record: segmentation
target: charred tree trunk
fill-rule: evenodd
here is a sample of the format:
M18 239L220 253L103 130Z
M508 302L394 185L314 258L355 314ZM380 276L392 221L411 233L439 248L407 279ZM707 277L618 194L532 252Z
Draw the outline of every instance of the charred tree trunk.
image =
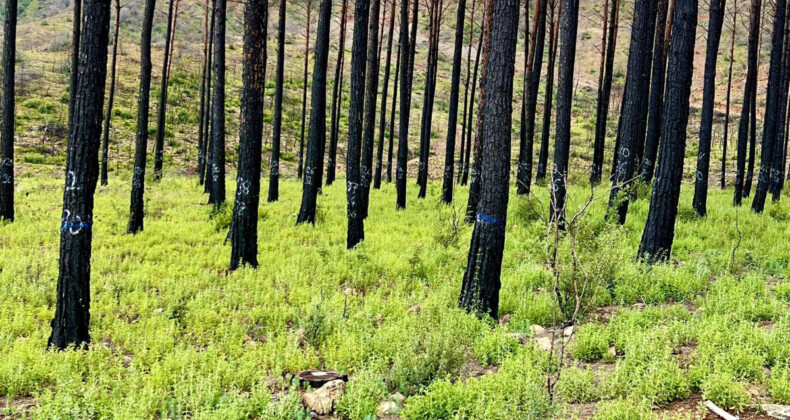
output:
M744 197L749 197L751 193L753 181L756 156L757 130L757 107L756 102L758 85L759 67L754 76L754 87L751 94L750 109L750 113L751 123L749 127L749 149L748 164L746 172L746 179L744 193L743 191Z
M548 165L549 143L552 111L553 107L554 81L555 66L557 54L559 35L558 31L559 27L555 18L555 1L550 1L549 7L551 8L549 39L549 54L547 66L546 80L546 88L543 115L543 121L541 143L539 154L538 169L536 179L541 180L545 178Z
M213 152L211 164L211 188L209 198L209 203L214 205L215 210L224 205L226 197L225 182L225 56L226 0L216 0L215 12L216 18L214 37L214 78L212 112L212 138Z
M778 139L778 132L781 128L778 121L781 97L782 72L785 26L786 0L777 0L769 72L766 106L761 153L760 169L757 186L752 204L752 210L757 213L761 213L764 209L765 202L772 175L772 167L774 154L779 150L776 146Z
M568 174L571 131L573 88L573 77L575 65L576 45L578 25L579 0L561 0L561 44L558 78L557 107L554 162L552 173L552 220L563 228L565 221L565 215L567 180Z
M464 82L464 104L461 123L462 127L461 134L461 145L458 162L458 167L456 183L460 183L462 176L465 159L465 151L467 146L466 141L466 133L468 129L467 120L467 113L469 110L468 95L471 76L471 57L474 28L474 14L476 6L476 0L472 1L469 35L466 64L466 74ZM524 41L528 44L528 39ZM526 8L528 11L528 3Z
M379 128L379 132L374 181L373 187L380 190L382 176L384 143L386 123L386 116L391 66L392 50L396 8L396 0L391 0L391 4L389 26L386 55L386 63L384 77L384 83L383 87L379 120L380 120Z
M651 89L649 101L649 111L644 156L642 160L641 175L646 183L650 183L653 177L660 139L666 71L667 57L666 40L669 35L667 31L668 27L667 22L672 20L668 18L668 0L660 0L658 6L656 29L653 51L653 57ZM713 2L722 0L711 0Z
M468 129L466 130L467 144L464 166L461 181L461 185L467 185L469 173L472 147L473 132L472 127L473 120L475 113L475 98L478 76L479 65L481 57L482 47L484 38L482 31L478 38L478 42L473 75L472 82L472 89L470 97L470 103L469 112L467 118L467 123Z
M722 144L723 148L723 152L721 168L720 187L722 189L726 188L727 150L729 142L730 110L732 86L732 80L734 57L734 50L737 31L737 26L738 0L734 0L733 9L733 15L731 41L729 60L728 80L727 84L726 105L724 129Z
M0 221L14 221L15 216L14 197L14 142L15 84L15 61L17 13L17 0L6 0L5 11L3 57L3 79L2 116L2 128L0 128Z
M361 190L359 194L359 210L363 219L367 218L368 213L370 186L372 179L372 172L375 128L380 56L378 51L379 37L379 30L380 0L370 0L369 12L368 45L366 74L363 123L362 146L360 173Z
M68 127L71 127L74 116L74 110L76 99L75 91L77 87L79 71L79 62L80 44L81 30L82 8L83 0L73 0L72 31L72 40L71 61L69 91Z
M215 5L217 0L211 0L211 24L209 32L209 47L208 51L206 105L204 119L205 129L204 148L206 151L204 174L204 194L210 193L212 178L210 172L210 164L213 159L213 142L211 141L213 134L213 107L212 103L213 85L213 66L214 44L214 37L213 35L216 22L216 11Z
M436 89L436 82L438 59L438 43L441 24L441 18L442 0L432 0L429 15L429 40L428 67L426 77L425 88L423 97L424 101L422 116L419 167L417 182L419 187L418 198L425 198L427 191L427 182L429 166L430 149L432 130L432 120Z
M285 57L286 0L280 0L277 39L278 46L277 57L275 89L272 141L272 145L269 175L269 187L267 201L274 202L279 200L279 166L281 142L282 113ZM300 155L300 165L302 164Z
M243 86L241 104L239 155L236 196L231 227L229 234L232 244L230 269L235 270L242 264L248 264L253 267L258 267L257 253L258 249L257 242L258 207L260 199L261 158L263 123L263 105L266 61L265 46L267 34L268 0L248 0L245 5L244 19L245 23L243 55Z
M113 40L113 48L111 65L110 90L105 118L104 129L102 139L101 165L100 174L100 182L103 187L108 184L108 167L109 133L110 129L115 92L116 76L117 50L117 46L119 37L120 11L121 8L119 0L115 0L115 24Z
M366 49L368 42L368 24L370 4L370 0L355 0L355 8L352 49L350 102L349 109L349 127L347 155L346 163L347 207L348 228L347 233L347 248L351 249L364 239L364 222L361 197L362 193L361 154L363 131L363 119L365 95L366 57ZM372 18L377 21L377 16Z
M752 118L753 100L756 89L757 73L758 51L760 27L761 0L752 0L751 5L748 50L748 62L743 104L739 125L737 149L737 166L733 204L740 207L743 198L749 196L745 187L745 173L750 130L754 125Z
M130 201L130 217L127 232L131 234L136 234L144 229L144 199L148 136L150 92L152 65L151 56L151 37L155 7L155 0L146 0L143 18L140 48L141 52L140 88L139 93L134 167L132 177L132 187Z
M332 100L332 109L330 131L329 151L327 159L327 166L326 185L332 185L336 178L336 161L339 131L339 125L343 77L345 43L348 0L343 0L341 8L340 34L340 38L338 46L338 55L334 78ZM311 106L311 118L313 108ZM308 140L308 149L309 147L309 138Z
M526 99L525 104L526 109L524 113L526 118L522 125L520 137L519 160L517 175L517 194L528 194L531 184L534 143L535 121L539 83L543 60L543 54L545 41L547 6L548 0L536 0L535 6L537 11L534 17L533 37L530 55L530 67L526 76L528 80L525 92ZM482 85L486 75L482 75L481 84L481 102L485 93ZM482 108L482 102L478 107L478 113ZM478 120L478 129L481 124ZM537 171L540 173L540 166ZM485 70L485 61L483 69Z
M478 104L478 115L473 146L474 150L468 201L465 216L465 221L470 224L476 220L476 215L478 211L478 205L480 198L481 188L480 177L484 144L483 129L484 125L487 89L486 85L489 68L489 55L491 47L491 33L493 22L493 10L494 0L484 0L484 21L482 34L481 34L483 46L482 51L482 69L480 77L480 94Z
M715 100L715 86L718 55L724 19L726 0L710 0L710 14L708 31L704 83L703 104L701 120L700 136L695 183L695 191L693 201L693 206L698 215L702 217L707 214L707 195L711 148L711 142Z
M644 122L648 108L643 104L646 100L645 93L649 85L650 73L650 60L646 60L643 56L645 51L651 51L655 25L656 2L649 0L636 0L634 7L634 18L626 81L621 114L621 122L618 129L618 150L616 150L616 168L613 175L613 185L610 196L609 207L617 210L617 220L620 225L625 223L628 209L629 197L621 197L621 190L630 191L636 168L639 162L638 158L643 147L645 135Z
M414 47L409 32L409 14L408 1L403 0L401 7L401 31L400 35L401 53L401 69L400 82L401 86L400 95L399 138L397 156L396 183L396 209L406 209L406 186L409 126L411 103L411 89L413 73L413 55ZM416 36L416 20L418 16L418 0L413 0L413 19L411 32Z
M210 35L214 29L209 30L208 22L209 18L209 10L211 10L212 29L213 27L213 7L209 7L209 1L205 0L205 17L206 21L204 25L204 55L203 72L201 84L201 96L199 122L199 148L198 161L199 185L203 185L205 179L206 165L209 137L208 122L209 118L207 116L210 105L210 86L211 50L210 46L212 37Z
M689 101L693 72L693 65L698 6L697 0L676 0L669 56L669 70L666 82L666 95L662 125L662 139L656 178L652 191L652 195L648 217L639 249L639 258L651 262L664 261L669 258L674 237L674 231L683 172L683 166L689 110Z
M790 24L786 21L785 26L783 63L781 73L781 79L778 108L776 136L771 172L770 191L772 194L772 201L779 201L784 178L784 163L786 159L785 153L786 147L785 124L787 117L788 90L790 87Z
M75 105L72 123L69 128L69 136L66 166L66 183L63 198L63 216L61 228L59 271L54 319L51 324L52 333L48 341L48 348L62 350L72 346L86 349L90 341L89 329L90 317L90 270L94 199L94 194L99 174L99 155L102 124L102 114L105 89L111 0L86 0L82 36L80 44L80 74L73 97L80 99Z
M302 107L301 114L300 142L298 167L297 172L297 178L301 179L303 170L303 163L305 139L306 116L307 96L308 69L309 61L310 35L312 5L313 1L309 0L307 2L306 17L307 15L306 24L305 49L304 55L303 74Z
M600 183L602 178L605 146L608 119L610 103L614 60L616 52L616 43L619 24L619 7L620 1L612 0L611 5L605 50L606 56L605 65L602 69L603 77L599 86L597 101L593 164L591 169L590 182L594 184Z
M391 184L392 180L393 152L394 146L394 135L395 127L394 127L396 107L398 103L398 86L400 74L401 56L402 52L400 43L399 41L396 57L396 67L394 77L393 96L389 126L387 162L387 182ZM400 0L404 2L408 0Z
M481 198L476 215L476 221L471 241L466 271L464 275L459 304L468 311L488 315L497 320L498 311L501 269L505 239L509 186L513 85L519 13L512 13L518 6L518 0L494 0L489 63L490 70L486 72L487 84L483 128L486 141L484 146L482 168L484 172Z
M169 78L168 67L170 59L171 41L171 34L173 30L173 18L174 4L176 0L170 0L168 10L168 20L162 74L158 113L157 124L157 133L155 145L154 168L154 179L158 180L162 178L163 158L163 154L166 120L166 113L168 89L168 82Z
M462 64L462 53L465 18L466 0L459 0L458 4L456 24L456 31L451 80L450 105L448 120L448 134L446 148L444 173L443 177L442 200L444 203L449 204L453 202L453 179L454 171L458 113L460 82L460 76Z
M296 224L307 223L315 224L317 199L318 192L320 185L320 175L323 170L323 158L322 149L326 136L326 77L328 61L332 0L321 0L317 27L311 99L311 111L309 125L307 150L303 180L302 202Z

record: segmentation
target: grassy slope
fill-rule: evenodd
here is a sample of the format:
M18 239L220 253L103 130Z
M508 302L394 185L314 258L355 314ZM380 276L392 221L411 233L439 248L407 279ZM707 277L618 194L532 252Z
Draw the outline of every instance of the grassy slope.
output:
M790 361L790 284L785 279L790 252L786 240L790 207L785 201L759 216L730 207L730 191L712 193L708 219L694 218L688 188L683 193L673 264L650 267L632 262L649 203L638 200L624 229L604 223L605 200L596 201L578 229L581 262L589 274L588 312L571 347L574 368L564 371L555 406L549 406L544 385L547 355L519 337L529 337L531 324L554 325L545 226L522 199L512 199L504 263L501 314L511 316L506 326L494 326L455 307L471 229L461 224L457 232L452 227L452 209L437 205L440 185L431 182L428 199L418 201L410 190L408 211L395 212L392 185L373 193L365 243L357 251L346 252L343 185L324 188L317 226L294 226L300 185L285 181L281 202L260 207L260 269L226 273L230 249L224 244L226 216L212 220L193 177L172 177L149 188L146 232L136 236L124 235L129 181L126 172L97 193L92 284L92 348L87 352L48 353L45 349L55 296L61 183L58 173L26 173L19 179L19 221L0 228L0 395L7 397L4 415L17 416L24 410L39 418L131 418L191 416L195 418L297 418L298 396L288 389L287 374L322 367L351 373L352 383L338 410L354 420L375 412L379 401L395 390L410 396L401 415L405 418L512 418L525 416L566 418L585 403L601 401L598 417L637 413L701 391L725 407L740 407L751 401L790 402L787 365ZM580 276L571 269L568 240L563 238L559 257L563 283ZM572 187L570 209L580 207L587 193L583 187ZM737 241L736 222L744 236L730 271L731 253ZM547 189L538 187L537 198L546 199ZM461 189L457 202L464 203L466 191ZM418 314L407 311L420 304Z

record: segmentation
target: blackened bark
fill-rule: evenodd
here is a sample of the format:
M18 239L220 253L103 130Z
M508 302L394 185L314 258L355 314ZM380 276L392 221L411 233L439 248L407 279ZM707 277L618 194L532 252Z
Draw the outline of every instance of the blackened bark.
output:
M651 262L664 261L669 258L674 237L674 231L683 172L683 166L689 110L689 101L693 72L693 64L698 5L697 0L676 0L669 54L669 69L666 82L666 96L663 115L660 151L656 179L653 186L650 207L639 250L639 258Z
M781 98L781 84L784 36L786 22L785 17L787 0L777 0L773 33L771 57L768 78L766 108L764 121L760 168L757 186L752 204L752 210L757 213L763 212L772 173L773 157L777 150L776 144L778 140L778 131L782 129L778 124L779 111Z
M279 197L279 167L281 140L283 93L284 76L286 11L286 0L280 0L277 39L278 46L276 74L272 139L272 146L269 173L269 188L267 202L273 202L278 201Z
M364 222L361 197L362 193L362 177L360 165L363 133L363 119L365 95L366 57L366 49L368 42L368 21L370 9L370 0L355 0L355 7L352 49L349 118L349 129L346 165L347 205L348 228L347 233L347 248L351 249L364 239ZM377 21L377 16L372 18Z
M382 175L384 142L386 123L386 114L388 98L390 73L391 69L392 48L394 32L396 0L391 0L391 11L389 23L389 28L387 44L386 58L386 62L380 112L380 118L378 143L373 187L380 190Z
M638 160L639 151L643 149L645 119L648 108L642 102L647 102L645 96L645 86L649 86L650 66L650 60L646 60L643 56L645 51L651 51L655 25L656 3L650 0L636 0L634 7L634 17L625 88L618 132L618 148L616 152L616 168L613 175L613 186L610 194L609 207L617 210L617 220L620 225L625 223L629 204L628 197L621 197L620 190L630 190Z
M460 82L460 76L462 64L462 54L466 4L466 0L459 0L458 5L456 25L456 32L451 80L450 105L448 120L448 134L446 148L444 176L443 177L442 201L448 204L452 203L453 197L453 179L454 171L458 113Z
M224 205L226 197L225 180L225 52L226 4L227 0L216 0L215 11L216 19L214 35L214 78L212 112L212 134L211 139L213 150L211 165L211 188L208 202L214 205L215 210Z
M343 0L341 8L340 27L340 38L338 46L338 55L334 78L332 100L332 112L331 117L329 149L327 160L327 166L326 185L332 185L336 177L336 161L339 132L339 125L341 102L343 76L346 28L348 0ZM311 117L312 115L312 106L311 108Z
M781 76L777 121L776 138L772 163L770 185L769 189L772 194L772 201L776 202L780 199L784 176L784 163L786 159L785 153L786 147L785 124L787 113L788 90L790 87L790 25L787 21L785 25L783 62Z
M442 7L441 0L431 0L430 5L429 18L430 22L429 27L429 40L428 63L424 93L423 98L424 102L423 107L420 141L419 166L417 184L420 187L418 193L418 198L425 198L427 191L427 182L429 166L430 148L432 129L432 118L434 106L436 89L436 81L438 61L438 49L439 33L441 25L440 12Z
M163 154L165 131L169 73L168 68L170 58L171 44L171 34L173 30L173 15L175 0L170 0L168 10L168 22L167 27L161 83L157 123L157 134L155 144L154 169L154 179L158 180L162 178L163 160L164 156Z
M746 179L744 191L744 197L749 197L751 193L753 181L756 156L757 130L757 108L756 103L758 84L757 79L759 76L759 67L754 76L755 80L752 92L750 111L751 121L749 129L749 151L748 164L746 174Z
M552 173L552 220L562 226L565 222L565 216L566 196L570 146L573 90L573 77L575 65L576 44L578 25L579 0L561 0L561 26L560 30L562 47L560 51L558 77L556 126L554 163Z
M307 18L306 27L305 46L303 70L302 108L301 113L300 145L299 152L299 159L297 173L297 178L301 179L303 170L305 137L306 117L307 95L308 70L309 60L310 36L312 0L308 0L307 3L306 14Z
M393 152L394 146L394 135L395 127L394 127L396 107L398 103L398 86L400 74L401 54L402 54L400 42L399 41L396 57L396 68L394 76L393 96L389 126L387 162L387 182L391 184L392 180Z
M359 197L359 210L363 219L367 218L369 201L370 186L372 179L372 172L377 100L380 58L378 53L379 33L380 0L370 0L369 14L368 47L366 69L366 75L363 122L362 147L360 167L360 175L361 189Z
M533 29L533 47L530 55L532 59L528 73L525 105L526 109L524 113L526 118L524 122L520 137L519 160L517 175L517 194L528 194L531 185L535 124L537 101L540 77L543 61L546 27L547 4L548 0L536 0L535 6L537 10L535 17L535 25ZM481 100L485 93L482 86L485 76L481 77ZM478 113L483 108L478 104Z
M215 9L216 0L211 0L211 23L209 33L209 41L206 84L206 106L204 118L204 122L205 126L204 130L205 134L204 143L205 156L204 173L204 193L209 194L211 187L210 164L213 158L213 141L212 143L213 120L212 116L213 112L212 100L213 88L213 66L214 44L214 37L213 35L216 22L216 7Z
M59 271L57 286L57 299L54 318L51 323L52 333L48 341L48 348L62 350L72 346L85 349L90 341L89 329L90 317L90 267L93 224L94 194L99 174L99 156L106 74L111 0L85 0L83 31L80 44L80 73L74 93L75 105L72 123L69 128L69 137L66 167L66 183L63 198L63 217L61 229Z
M613 73L613 67L616 50L616 45L619 23L619 1L613 0L611 6L606 45L606 60L602 82L599 86L597 101L594 149L594 153L590 179L591 184L599 184L602 178L605 146Z
M408 1L403 0L401 6L401 31L400 35L401 53L401 69L400 82L401 86L400 95L399 136L397 156L396 183L396 209L406 209L406 184L408 149L409 126L411 102L411 85L413 73L413 57L411 53L414 49L409 35L409 12ZM418 0L413 0L414 19L417 19L418 5ZM416 26L413 21L412 32L416 34Z
M15 216L14 197L14 131L15 95L15 61L17 13L17 0L6 0L5 11L3 55L3 79L2 116L0 132L0 221L14 221Z
M480 77L480 93L478 105L478 115L473 146L474 150L468 201L465 216L465 221L470 224L474 222L478 211L478 204L480 199L481 187L480 179L484 141L483 132L485 103L487 99L487 90L486 86L489 67L489 57L491 46L491 36L493 13L493 0L484 0L484 19L483 30L481 35L483 44L482 53L482 69Z
M478 38L478 42L473 75L472 82L472 89L470 97L470 103L469 112L467 118L467 126L469 127L466 132L467 142L466 140L467 146L461 184L463 186L467 185L470 167L470 163L472 147L473 132L472 125L475 112L475 101L480 59L481 59L482 45L484 38L482 32Z
M326 77L328 61L331 12L332 0L321 0L319 11L319 18L317 27L311 99L311 111L309 123L308 140L303 181L303 190L301 207L296 224L307 223L315 224L317 199L318 192L320 185L320 175L323 170L323 161L322 146L326 137Z
M210 35L213 31L213 7L209 6L209 1L205 0L205 6L206 22L204 25L204 55L203 74L201 84L201 97L199 121L199 148L198 161L199 185L204 185L206 166L209 138L208 121L209 119L207 115L210 107L210 88L211 50L210 46L213 39ZM209 30L208 22L209 10L211 11L211 15L212 29Z
M151 36L155 6L155 0L146 0L143 18L140 48L141 52L140 65L140 88L139 93L134 167L132 177L132 185L130 201L130 215L127 232L134 235L144 229L144 199L148 136L150 92L152 65L151 56Z
M666 71L667 52L666 47L668 12L668 0L660 0L658 5L656 29L653 51L653 58L647 129L644 154L641 169L641 175L646 183L652 182L660 139ZM712 0L713 3L722 0Z
M121 6L119 0L115 0L115 24L113 42L113 48L111 65L110 90L105 118L104 129L102 139L101 165L100 172L100 182L103 187L108 184L108 163L109 133L111 124L112 110L114 102L116 77L117 50L119 35L120 13Z
M245 5L244 17L245 21L243 56L243 86L241 104L239 155L236 196L230 234L232 245L230 269L235 270L242 264L248 264L253 267L258 267L257 252L257 238L258 208L260 197L261 149L263 126L263 106L266 59L266 41L268 0L248 0Z
M711 144L715 99L715 86L718 55L723 25L726 0L711 0L706 52L705 72L703 90L703 98L698 155L695 179L695 191L692 205L699 216L705 216L707 212L707 195L711 148Z
M554 0L548 5L551 9L549 39L549 48L546 79L546 88L543 111L543 119L541 143L538 162L538 170L536 176L536 180L540 180L545 179L548 163L549 145L551 122L553 96L554 92L554 77L559 35L558 30L560 25L557 24L555 16Z
M747 150L749 141L750 128L753 128L754 123L751 117L752 113L754 94L756 90L758 51L760 27L761 0L752 0L751 4L748 49L748 62L743 104L741 115L739 123L737 149L737 165L733 204L740 207L743 198L749 196L745 190L745 175Z
M729 143L730 110L732 87L732 79L734 59L734 52L737 29L737 21L738 5L737 0L734 0L733 9L733 15L731 41L729 60L728 80L727 84L726 105L724 129L722 145L723 145L723 153L721 167L720 186L723 190L726 186L727 151Z
M82 8L83 0L73 0L72 31L72 41L70 77L69 94L68 125L71 126L74 116L74 110L76 99L75 91L77 87L79 71L79 62L80 44L81 30Z
M509 187L513 85L519 14L513 12L518 6L518 0L494 0L491 41L492 45L488 63L487 80L484 123L485 139L482 167L482 194L476 214L476 221L470 245L466 270L458 303L468 311L488 315L497 320L498 311L501 269L505 239Z
M471 76L471 58L474 28L474 14L476 6L476 0L472 1L469 35L466 64L466 74L464 82L464 105L462 115L461 146L459 155L457 177L456 182L460 184L462 177L463 169L465 161L465 151L467 147L466 140L466 133L469 128L467 122L467 113L469 110L469 88ZM528 43L528 39L525 38L525 43ZM528 10L528 3L525 9ZM528 30L527 37L528 38Z

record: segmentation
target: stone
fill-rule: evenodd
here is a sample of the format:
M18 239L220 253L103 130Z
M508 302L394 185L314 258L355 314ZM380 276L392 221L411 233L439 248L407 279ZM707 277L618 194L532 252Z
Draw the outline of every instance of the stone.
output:
M348 375L342 373L330 371L306 370L296 375L300 379L300 383L304 385L308 384L313 388L317 389L332 381L341 380L344 382L348 381Z
M550 336L538 336L540 337L535 337L534 340L542 350L546 351L550 351L552 348L552 341Z
M419 314L421 311L421 305L418 304L413 306L407 310L407 314Z
M383 417L397 414L399 410L397 403L390 401L384 401L379 405L378 412L378 416Z
M503 326L508 324L509 323L511 319L511 315L510 314L506 314L499 319L499 324Z
M766 404L762 404L761 407L765 412L770 417L782 420L790 420L790 405Z
M344 394L345 390L345 381L338 379L327 383L320 388L313 392L302 395L302 401L305 407L311 411L319 415L326 415L332 413L336 404Z
M614 358L617 356L617 351L615 346L611 346L608 351L608 355Z
M533 336L538 336L543 334L547 331L541 326L536 324L530 326L530 331L532 332Z
M575 331L574 326L569 326L564 329L563 334L566 337L570 337L574 332Z

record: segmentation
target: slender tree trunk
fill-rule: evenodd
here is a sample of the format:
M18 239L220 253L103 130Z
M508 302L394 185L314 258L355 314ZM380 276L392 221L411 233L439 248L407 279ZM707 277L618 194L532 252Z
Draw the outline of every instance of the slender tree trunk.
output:
M74 345L78 348L87 348L90 341L89 329L90 319L90 268L94 199L94 195L99 173L99 155L102 124L102 114L105 89L111 0L86 0L79 61L80 74L73 97L81 99L75 103L72 123L69 128L69 138L66 165L66 185L63 197L63 217L61 229L59 271L57 286L57 297L51 335L48 341L48 348L62 350Z
M427 191L427 181L429 168L430 148L432 131L433 113L436 89L436 83L438 60L438 48L439 34L441 27L441 20L442 0L431 0L431 10L429 14L430 24L428 67L425 86L421 131L421 140L419 169L417 183L419 186L418 198L425 198Z
M5 11L3 55L3 86L2 109L2 128L0 128L0 221L14 221L15 216L14 197L14 141L15 85L16 36L17 14L17 0L6 0Z
M212 177L209 203L214 204L215 210L224 205L226 197L225 182L225 56L226 0L216 0L216 21L214 35L214 78L212 112L212 136L213 152L211 164L211 173Z
M396 0L391 0L391 4L386 56L386 62L381 102L379 132L374 181L374 189L380 189L382 176L383 162L384 141L386 124L386 116L388 97L391 66L392 50L394 31L396 7Z
M596 111L596 119L593 164L591 170L590 180L591 184L595 184L600 183L602 178L606 136L611 94L611 90L613 75L613 67L616 50L616 45L619 22L619 9L620 1L613 0L611 5L605 50L606 54L605 67L602 69L603 77L599 87Z
M396 67L394 77L393 96L389 126L387 162L387 182L391 184L392 180L393 152L394 146L394 136L395 126L394 128L396 107L398 103L398 86L400 74L401 57L402 53L400 41L399 40L396 57ZM400 0L404 1L408 3L408 0Z
M448 120L448 134L446 147L444 177L443 176L442 202L449 204L453 202L453 182L457 128L460 81L460 76L462 64L463 41L465 18L466 0L459 0L457 8L456 31L451 80L450 105Z
M117 47L119 36L120 12L121 7L119 0L115 0L115 24L113 40L113 48L111 66L111 72L110 89L105 119L102 141L100 179L101 185L104 186L108 184L108 167L109 133L110 129L115 92L117 53Z
M211 141L212 136L211 132L213 127L212 119L212 94L213 88L212 84L213 78L213 61L214 39L213 34L216 20L215 7L216 0L211 0L211 22L208 34L209 41L208 52L206 82L206 101L204 113L204 167L201 175L204 179L204 193L209 193L212 178L209 173L209 165L213 158L213 144Z
M783 53L785 25L786 0L777 0L775 18L767 91L766 111L764 121L760 168L757 186L752 204L752 210L757 213L761 213L764 209L765 202L772 175L773 156L777 151L778 132L781 128L778 120L781 100Z
M734 197L733 202L735 206L740 206L743 198L748 196L745 186L745 176L747 148L750 129L755 125L751 117L754 93L756 89L756 82L758 55L758 49L760 29L760 18L761 0L752 0L751 4L748 49L748 62L743 104L739 125L737 149L737 164Z
M470 245L466 270L458 303L468 311L486 314L497 320L498 312L501 268L505 241L509 183L511 147L512 101L519 13L513 13L518 7L518 0L494 0L492 28L490 53L488 57L490 70L486 72L487 84L483 128L486 141L484 146L482 164L482 194L476 214L476 221Z
M653 57L651 91L649 101L649 111L644 156L642 160L641 175L646 183L652 182L660 139L666 71L667 55L666 40L669 35L667 22L671 20L668 16L668 0L660 0L658 6L656 29L653 51Z
M731 41L731 45L729 57L729 64L727 88L725 120L724 127L724 133L722 142L723 148L723 152L721 168L720 187L722 189L726 188L726 182L727 152L729 141L730 111L732 84L732 80L734 57L734 50L737 31L738 0L734 0L733 7L733 15Z
M744 197L749 197L751 193L753 181L756 156L757 130L757 104L756 106L758 84L759 72L759 66L758 69L753 77L755 78L754 87L751 94L750 107L750 113L751 123L749 127L749 153L745 187L744 192Z
M138 99L138 108L135 153L134 167L132 177L132 185L130 201L130 215L127 232L131 234L136 234L144 229L144 199L148 136L151 75L152 70L151 49L151 37L155 7L155 0L146 0L143 18L140 48L141 52L140 65L140 87Z
M401 42L401 73L400 77L401 91L399 126L399 136L397 156L396 183L396 209L406 209L406 184L407 170L409 126L411 102L411 88L413 73L413 53L414 49L413 42L416 37L416 20L418 16L418 0L413 0L413 18L411 31L412 35L410 40L409 27L409 14L408 1L403 0L401 7L401 32L400 36Z
M785 123L787 116L788 89L790 89L790 23L786 21L785 26L783 63L781 73L781 80L779 98L777 122L776 135L774 154L771 171L771 177L769 189L772 194L772 201L777 202L781 196L781 190L783 185L786 142L785 129ZM790 11L789 9L786 15L786 20Z
M74 116L74 110L76 99L75 93L78 81L79 71L79 63L80 43L81 29L82 7L83 0L73 0L72 49L72 59L70 71L69 99L68 120L68 126L71 127Z
M284 70L285 66L285 40L286 18L286 0L281 0L279 7L279 14L277 38L278 45L274 105L272 146L269 176L268 202L274 202L279 200L279 166L281 142L282 113L283 101ZM302 163L300 155L300 168Z
M305 139L306 116L308 71L310 42L310 33L312 5L313 1L312 0L308 0L306 13L307 15L305 45L304 60L303 83L301 121L299 158L297 178L301 179L303 170L303 163Z
M552 172L552 220L562 227L565 223L565 215L567 180L568 176L571 130L573 87L573 77L574 73L578 24L579 0L562 0L560 5L561 11L561 39L562 49L560 50L558 78L556 127L555 142L554 164Z
M710 0L710 15L708 29L702 114L701 119L700 136L695 183L695 191L692 205L699 216L704 217L707 213L707 195L711 148L711 144L715 99L715 86L717 71L717 62L726 6L726 0Z
M654 1L648 0L636 0L634 7L634 17L626 81L621 114L621 121L618 131L618 150L616 150L616 167L613 178L613 185L610 196L609 207L617 210L617 220L620 225L625 223L628 209L629 197L621 197L621 189L630 190L638 160L645 136L644 122L648 108L642 102L647 102L644 94L646 90L645 86L649 84L650 68L650 60L645 60L643 52L651 50L655 25L656 5Z
M517 194L529 194L531 183L535 125L538 91L543 60L546 29L547 0L536 0L535 6L537 11L534 17L533 38L533 46L530 53L530 67L526 76L527 80L526 98L525 103L526 108L525 113L526 119L521 130L519 160L517 175ZM485 93L482 85L486 75L482 75L481 82L481 101ZM478 107L478 113L483 108L481 103ZM483 70L485 71L485 57ZM478 120L478 129L481 124ZM537 173L541 172L540 166ZM471 215L467 212L467 218Z
M460 184L462 177L463 169L465 161L465 151L467 147L466 137L466 133L469 128L467 122L467 113L469 109L468 97L471 74L471 58L474 29L474 14L476 7L476 0L472 0L471 15L469 29L469 39L467 51L466 68L466 74L464 82L464 104L462 116L461 147L458 162L458 169L456 182ZM528 9L528 0L527 1L526 11ZM528 66L527 62L524 67ZM527 39L524 43L528 43Z
M332 0L321 0L317 27L311 99L311 112L309 121L308 140L303 181L302 202L296 224L307 223L315 224L316 214L317 197L320 184L320 175L323 171L323 161L322 146L326 137L326 77L328 61Z
M646 224L639 249L639 257L650 262L664 261L669 259L674 237L674 231L683 172L683 160L686 143L690 93L693 74L693 65L698 6L698 0L676 0L669 56L669 70L666 82L666 95L662 125L662 139L657 172L652 191L652 196Z
M370 0L355 0L355 7L352 50L351 75L351 85L349 113L349 126L348 143L346 164L347 206L348 227L347 234L347 248L351 249L364 239L364 222L361 196L362 192L362 177L360 165L363 133L363 120L365 93L366 59L366 49L368 42L368 23L370 4ZM377 21L377 15L372 18Z
M338 55L333 86L332 107L329 150L327 164L327 168L326 185L332 185L336 177L336 161L339 131L339 122L340 114L343 77L345 43L348 0L343 0L341 8L340 37L338 48Z
M200 99L198 119L198 163L199 185L202 185L204 181L206 142L206 133L204 129L204 122L206 103L206 87L208 55L208 34L209 6L208 0L204 0L205 13L204 22L204 35L203 58L200 94Z
M361 190L359 197L361 216L364 220L368 215L370 187L372 179L372 171L375 133L376 109L378 88L380 55L378 51L379 33L380 0L370 0L369 16L368 45L363 123L362 149L360 170Z
M472 81L472 89L470 97L470 106L467 118L467 126L469 127L466 133L467 141L466 140L467 146L463 171L461 182L461 185L467 186L469 174L473 134L472 125L475 112L475 97L478 77L478 73L484 37L482 31L478 38L478 42Z
M155 145L154 168L154 179L158 180L162 178L163 160L164 156L163 154L166 120L166 114L169 74L168 69L170 58L171 34L173 30L173 22L174 4L176 0L170 0L168 10L168 20L166 36L161 84L157 123L157 133Z
M549 53L546 78L547 78L544 106L541 146L539 154L538 169L536 179L541 180L545 178L548 165L549 144L550 134L553 96L554 92L554 77L559 35L558 31L559 27L556 22L555 18L554 1L551 1L549 6L551 9L549 39Z
M266 60L266 49L268 6L268 0L248 0L245 5L244 19L245 23L243 55L243 86L241 102L241 113L239 133L239 158L236 196L231 227L229 234L232 244L230 269L235 270L242 264L248 264L253 267L258 267L257 250L258 207L260 199L261 149L263 126L263 106Z
M483 141L484 111L486 109L487 91L486 85L489 66L489 56L491 44L491 33L493 22L493 6L494 0L484 0L484 19L483 30L481 35L483 44L482 55L482 69L480 77L480 95L478 101L478 118L476 124L475 138L473 143L474 151L473 162L471 170L471 181L467 206L465 216L465 221L470 224L475 221L478 210L478 204L480 199L481 187L480 179L483 151L484 145Z

